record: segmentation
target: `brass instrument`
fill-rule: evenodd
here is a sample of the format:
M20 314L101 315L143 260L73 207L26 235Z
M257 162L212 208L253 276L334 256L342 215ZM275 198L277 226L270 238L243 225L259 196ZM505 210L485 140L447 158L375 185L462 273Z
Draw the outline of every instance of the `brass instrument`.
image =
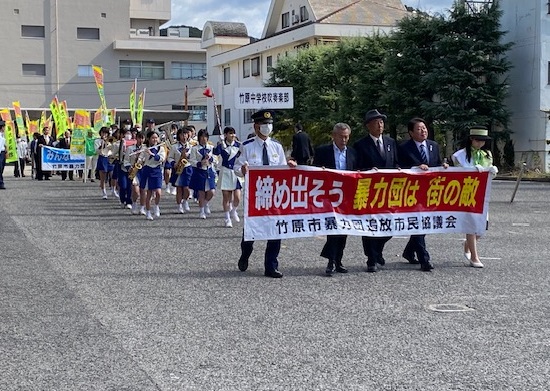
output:
M132 156L151 149L162 146L166 144L165 142L162 142L158 144L147 148L141 149L135 151L128 155L131 156Z
M186 157L187 153L187 148L184 148L181 153L180 157L174 168L177 175L181 175L183 173L184 169L188 162L188 161Z
M143 168L143 164L140 160L142 159L138 158L136 162L130 169L128 175L129 180L132 181L136 176L140 169L141 170Z

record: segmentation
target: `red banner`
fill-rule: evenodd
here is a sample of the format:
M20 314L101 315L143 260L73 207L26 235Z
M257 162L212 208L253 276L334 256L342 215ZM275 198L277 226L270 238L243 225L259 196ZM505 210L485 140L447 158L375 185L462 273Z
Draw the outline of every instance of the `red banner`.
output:
M439 233L447 232L483 234L485 226L490 190L489 172L479 172L475 169L449 168L433 168L428 171L416 170L384 170L363 172L340 171L308 167L293 168L283 167L251 167L246 179L245 236L248 240L314 236L332 234L343 234L367 236L382 236ZM312 221L318 226L307 228Z

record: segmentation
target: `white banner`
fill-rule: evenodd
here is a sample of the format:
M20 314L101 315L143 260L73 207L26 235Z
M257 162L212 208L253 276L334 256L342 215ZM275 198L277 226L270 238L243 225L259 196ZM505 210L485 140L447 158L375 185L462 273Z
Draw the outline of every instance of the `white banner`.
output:
M83 169L85 168L85 154L77 155L72 155L68 149L62 149L45 146L43 146L41 156L41 166L43 171L69 171Z
M289 109L294 107L293 96L293 87L257 87L255 88L235 88L234 93L235 109Z

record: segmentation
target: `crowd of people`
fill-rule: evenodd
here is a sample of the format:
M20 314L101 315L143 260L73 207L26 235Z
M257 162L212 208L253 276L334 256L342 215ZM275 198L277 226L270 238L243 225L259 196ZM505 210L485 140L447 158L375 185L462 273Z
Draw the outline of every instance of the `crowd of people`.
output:
M427 122L420 118L410 119L407 128L410 138L400 144L383 133L387 116L375 109L367 112L364 118L366 135L350 146L351 127L344 123L336 123L332 130L332 142L314 149L310 139L300 123L296 124L292 152L287 160L283 146L271 137L273 129L273 111L261 110L253 114L254 133L242 143L237 139L235 129L227 125L217 145L210 142L208 132L203 128L196 133L194 126L171 126L169 131L160 132L151 118L143 130L132 126L129 120L123 121L120 129L116 125L101 128L94 144L96 155L88 157L88 180L98 179L102 199L108 199L107 187L111 187L111 195L133 214L142 215L149 221L161 217L160 204L163 187L168 195L175 195L175 212L181 214L190 213L190 200L198 203L199 219L207 219L211 213L210 204L218 188L221 192L225 227L232 228L234 222L240 222L238 208L241 201L242 182L250 166L275 166L286 165L293 167L306 164L340 170L357 170L361 171L418 167L426 171L433 167L448 167L446 159L442 160L439 145L428 138ZM494 177L498 171L492 161L492 156L488 146L489 137L487 127L472 127L462 149L452 155L452 165L464 167L477 167L480 171L487 168ZM38 180L49 180L52 173L40 169L41 151L44 145L70 149L70 131L55 142L50 135L50 128L44 127L42 135L36 134L29 146L22 138L17 138L18 162L14 176L24 176L25 162L30 158L33 168L33 177ZM342 262L347 239L346 235L328 235L320 256L327 259L326 276L349 272ZM434 269L426 244L425 235L411 235L401 255L411 264L419 264L422 271L429 272ZM383 253L385 245L392 237L362 236L362 243L367 262L367 272L373 273L386 263ZM277 262L282 240L268 240L264 257L265 276L275 278L283 277ZM469 233L464 243L464 256L473 268L483 268L477 249L477 236ZM243 234L238 268L243 272L247 270L254 242L245 240ZM0 188L5 188L2 175L5 162L5 139L0 121ZM74 172L68 172L69 180L74 180ZM67 172L62 172L62 180L67 179ZM84 174L81 170L78 174L81 179Z

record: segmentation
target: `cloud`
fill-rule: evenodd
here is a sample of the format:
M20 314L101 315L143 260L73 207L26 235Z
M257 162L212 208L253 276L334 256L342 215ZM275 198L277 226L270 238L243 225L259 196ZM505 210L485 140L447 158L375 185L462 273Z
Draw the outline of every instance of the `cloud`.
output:
M264 27L271 2L271 0L227 0L223 1L215 0L172 0L172 18L164 27L171 25L184 25L196 27L202 30L206 21L240 22L245 24L249 35L260 39ZM403 4L417 8L432 13L438 12L443 13L451 7L454 0L402 0Z
M221 2L218 0L203 0L199 1L189 0L172 0L172 19L165 25L186 25L196 27L202 30L206 21L240 22L245 24L249 35L257 38L261 37L269 9L270 4L270 0L228 0Z

